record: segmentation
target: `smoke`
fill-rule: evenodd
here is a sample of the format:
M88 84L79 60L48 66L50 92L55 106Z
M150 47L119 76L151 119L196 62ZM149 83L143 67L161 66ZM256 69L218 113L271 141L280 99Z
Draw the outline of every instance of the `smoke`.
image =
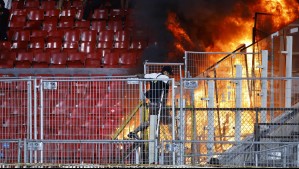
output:
M255 12L266 12L260 0L227 0L223 1L215 0L154 0L136 0L135 3L137 25L144 28L148 31L149 35L150 46L143 52L143 60L148 60L151 62L161 62L165 61L176 62L184 56L182 56L177 60L169 60L168 53L174 50L172 45L174 38L171 32L167 28L166 23L168 12L172 12L176 13L182 28L187 32L195 46L183 46L187 50L205 51L208 47L220 51L222 50L215 47L215 43L228 43L234 39L231 37L242 36L245 29L247 32L252 31L252 27L254 23ZM248 23L252 23L251 26L245 25L245 21ZM290 0L287 4L294 3L294 0ZM233 17L235 21L228 20ZM153 45L154 40L157 45Z

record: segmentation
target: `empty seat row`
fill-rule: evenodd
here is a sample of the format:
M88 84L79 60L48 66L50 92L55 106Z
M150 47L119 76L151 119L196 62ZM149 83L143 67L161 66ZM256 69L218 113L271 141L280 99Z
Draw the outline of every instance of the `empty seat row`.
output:
M51 53L43 52L39 52L35 53L31 52L18 52L20 53L12 52L2 52L0 56L1 63L0 66L2 68L32 68L30 67L37 68L64 68L68 67L77 68L82 68L87 67L91 68L112 67L116 68L121 67L131 68L137 65L138 56L136 52L131 51L122 53L116 52L107 52L104 56L100 53L91 53L86 55L82 53L78 52L55 52Z
M24 1L20 0L14 0L12 1L11 10L22 9L58 9L58 1L52 0L43 1L33 0L28 0ZM63 8L71 9L72 8L78 9L82 9L84 4L82 0L75 0L71 1L64 1L63 6Z
M8 42L6 46L2 48L1 46L0 51L12 51L19 52L23 51L38 52L76 52L89 53L98 52L104 50L118 50L122 52L124 52L130 50L135 50L140 53L141 53L144 48L145 48L145 43L147 42L139 41L132 41L130 44L128 41L122 42L114 42L110 41L106 42L105 41L101 42L61 42L61 40L55 41L57 40L46 41L48 42L42 41L29 42L25 41L15 41L11 43Z
M69 29L67 30L53 30L49 32L48 32L41 30L23 30L9 31L9 41L33 41L40 40L49 41L54 39L57 40L61 40L61 42L91 42L112 41L130 41L131 37L131 32L123 30L117 31L118 32L114 32L111 30L105 30L98 32L94 30L85 30Z
M58 19L62 17L70 17L74 19L75 20L81 20L83 16L83 9L32 9L14 9L16 10L12 10L10 16L10 20L13 20L14 17L24 17L28 20L46 20L49 18L53 17ZM125 16L128 15L128 11L126 11L122 9L112 9L111 12L108 12L108 9L100 9L96 8L90 15L90 20L107 20L105 21L112 20L121 20L125 19Z
M77 29L92 30L96 30L97 32L105 30L112 30L115 32L121 30L126 30L126 28L125 24L121 21L108 21L110 22L102 21L90 21L74 20L73 18L69 17L53 18L45 20L25 20L27 19L23 16L19 17L14 17L12 18L14 19L9 22L9 30L21 30L26 29L30 30L37 29L48 31L60 29Z

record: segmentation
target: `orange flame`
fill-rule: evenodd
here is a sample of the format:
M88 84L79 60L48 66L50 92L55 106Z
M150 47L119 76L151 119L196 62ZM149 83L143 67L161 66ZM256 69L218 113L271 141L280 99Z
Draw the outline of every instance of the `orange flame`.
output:
M221 21L217 24L217 30L211 30L211 35L210 36L213 43L207 46L203 46L205 51L232 51L236 49L240 44L244 44L248 45L252 43L252 29L255 25L254 24L254 17L255 13L265 13L270 15L265 18L261 17L257 18L264 24L268 27L271 26L271 30L277 30L283 26L289 24L293 21L298 18L299 12L299 6L297 0L264 0L256 4L250 5L249 9L252 14L252 18L248 19L243 17L242 14L244 12L241 8L241 2L240 2L234 6L234 14L227 16ZM174 45L176 49L182 52L188 48L194 49L194 47L201 44L194 44L188 34L181 26L175 13L169 11L168 16L166 23L167 28L173 35L175 39ZM268 22L262 22L267 19Z
M194 46L194 45L188 34L185 31L180 25L177 19L177 17L175 13L171 12L169 12L166 24L169 31L170 30L172 32L174 37L175 37L175 41L176 41L174 45L178 51L184 52L185 50L185 49L182 44L185 40L188 44L189 45Z

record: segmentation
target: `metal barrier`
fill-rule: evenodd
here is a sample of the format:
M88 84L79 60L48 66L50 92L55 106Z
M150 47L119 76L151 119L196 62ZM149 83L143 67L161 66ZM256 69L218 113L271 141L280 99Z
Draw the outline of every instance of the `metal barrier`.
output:
M189 142L182 145L178 145L180 152L178 158L180 164L188 163L193 164L208 163L216 154L221 156L227 152L239 153L243 153L245 145L240 141L249 141L253 144L259 145L259 142L264 142L263 145L267 147L266 142L270 145L279 142L292 142L289 144L297 144L298 134L298 93L297 88L291 88L285 89L285 85L289 79L294 84L299 84L299 78L236 78L232 79L222 78L183 78L181 81L181 87L180 126L182 126L179 131L180 140L184 142ZM246 85L248 80L253 81L257 84L262 84L258 93L268 93L268 95L262 94L255 94L249 95L250 91ZM264 81L273 81L276 87L271 94L268 90L269 86L263 88ZM229 160L221 164L223 165L232 165L228 162L235 158L232 155ZM266 166L275 166L282 165L282 163L276 164L268 162ZM237 146L233 145L227 146L223 142L230 144L233 142L240 142ZM250 161L253 164L261 165L262 161ZM235 164L239 167L245 164ZM297 156L297 152L293 152L293 155ZM263 151L259 148L254 151ZM205 142L201 145L197 142ZM274 108L269 106L274 104ZM291 102L291 106L287 105ZM185 158L187 154L188 158Z
M150 111L152 107L145 95L149 87L148 82L153 81L149 79L139 79L134 76L95 76L68 78L70 77L32 77L14 78L4 77L0 79L0 107L1 115L0 138L3 143L0 158L6 164L20 163L29 164L78 164L121 165L142 164L155 165L230 166L247 166L292 167L299 166L298 140L298 92L299 78L291 77L289 64L291 38L288 38L288 49L285 53L287 58L285 63L286 77L268 77L268 52L252 53L237 52L233 53L193 53L195 59L199 56L199 61L192 60L190 56L186 57L185 73L180 63L166 63L172 66L176 76L169 80L171 86L167 96L166 106L152 115ZM164 64L158 63L145 63L144 69L145 73L159 72ZM137 133L136 138L132 139L127 135L137 128L147 128ZM209 62L216 54L224 58L219 62ZM249 59L251 54L257 56L254 61Z
M145 89L143 87L147 87L146 83L150 81L146 79L137 79L132 77L127 79L107 78L77 79L57 79L53 80L49 79L41 81L39 89L39 111L36 126L34 127L37 134L37 139L48 140L124 140L128 139L127 134L137 128L140 124L149 120L147 104L144 94ZM171 116L175 116L174 110L173 95L174 86L172 85L171 89L168 95L168 108L162 109L161 116L161 123L166 125L161 125L158 135L160 139L172 139L175 129L174 122L167 119L172 119ZM148 144L143 141L144 146L137 144L131 151L141 147L139 160L132 160L130 154L124 161L129 161L129 163L149 163L148 158ZM140 137L146 140L149 138L148 131L141 131ZM71 147L62 146L55 150L65 153ZM114 163L121 161L105 160L103 159L96 161L100 163ZM107 153L110 151L99 148L98 152ZM153 163L158 163L157 158L153 157ZM121 147L131 147L125 144ZM107 147L104 144L99 147ZM112 154L109 158L114 158ZM155 150L158 145L154 146Z

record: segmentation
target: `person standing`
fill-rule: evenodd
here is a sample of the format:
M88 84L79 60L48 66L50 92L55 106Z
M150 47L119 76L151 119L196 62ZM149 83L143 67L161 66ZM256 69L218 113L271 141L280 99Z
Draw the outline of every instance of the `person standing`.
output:
M137 75L138 78L153 79L160 79L162 80L152 81L150 82L150 86L149 90L145 94L147 99L149 99L149 103L148 105L149 111L149 115L158 115L160 110L160 114L162 118L165 118L160 122L168 123L172 120L169 119L168 111L165 110L165 106L167 101L167 97L169 89L169 82L168 80L170 75L173 75L172 68L169 66L164 66L161 71L160 73L141 74ZM136 139L140 139L138 135L138 132L145 130L149 125L149 121L145 121L147 122L144 122L133 131L126 135L130 138Z
M5 7L5 2L2 0L0 0L0 40L6 40L8 39L7 34L8 27L9 23L9 17L10 13L8 9L6 8Z

